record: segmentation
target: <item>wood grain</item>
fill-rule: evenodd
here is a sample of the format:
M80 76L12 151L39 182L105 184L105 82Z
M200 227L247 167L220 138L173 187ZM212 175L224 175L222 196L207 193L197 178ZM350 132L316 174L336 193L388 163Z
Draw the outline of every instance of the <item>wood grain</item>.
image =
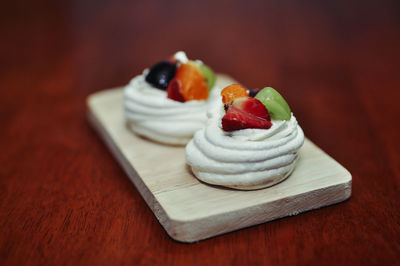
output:
M270 188L250 191L241 191L208 185L198 181L193 175L185 164L184 147L173 147L152 142L137 136L128 129L123 111L123 88L116 88L92 94L88 98L89 119L146 202L166 231L173 239L184 242L193 242L261 223L342 202L351 196L351 174L344 168L307 139L299 152L299 158L294 171L288 179ZM220 75L217 80L223 80Z
M3 1L0 19L0 249L0 265L155 265L159 264L180 265L316 264L333 265L396 265L400 259L400 136L399 116L400 8L398 1L257 1L78 1L21 0L17 1ZM308 137L353 174L353 193L351 199L345 203L256 226L190 245L177 243L168 237L141 197L87 121L85 98L93 92L122 85L146 67L182 48L193 58L201 58L219 72L228 73L250 87L269 85L280 90L287 99Z

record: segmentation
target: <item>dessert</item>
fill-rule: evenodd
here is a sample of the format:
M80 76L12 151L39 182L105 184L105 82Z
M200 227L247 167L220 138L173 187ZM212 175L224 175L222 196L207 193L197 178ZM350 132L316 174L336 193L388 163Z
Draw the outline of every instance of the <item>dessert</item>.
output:
M185 152L187 162L190 166L194 175L199 179L210 184L245 190L257 189L271 186L287 178L293 170L298 156L297 152L304 142L304 134L283 97L275 89L268 87L257 91L247 90L242 86L234 84L221 90L222 102L218 108L209 112L206 127L197 132L187 146Z
M192 137L195 132L203 126L207 118L206 112L213 99L217 99L218 95L213 91L216 83L216 76L212 70L199 60L193 61L188 60L184 52L177 52L174 56L167 60L159 62L149 69L145 69L142 74L133 78L124 90L124 99L125 115L130 129L137 134L158 142L175 145L185 145Z

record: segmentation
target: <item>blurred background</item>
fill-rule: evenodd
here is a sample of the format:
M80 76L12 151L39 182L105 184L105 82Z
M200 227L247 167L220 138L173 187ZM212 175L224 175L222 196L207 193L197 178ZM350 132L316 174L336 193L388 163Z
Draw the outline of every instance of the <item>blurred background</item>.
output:
M202 59L217 71L231 75L248 87L272 86L280 90L293 106L295 112L300 120L304 120L306 115L325 121L324 116L336 114L325 110L354 107L354 101L373 102L376 94L380 95L379 109L391 104L392 94L399 85L397 76L398 70L400 39L399 30L400 12L398 1L284 1L73 1L19 1L8 2L2 10L0 33L2 37L0 52L2 56L0 74L2 100L9 103L7 108L3 105L2 112L10 113L12 107L21 111L23 101L34 108L65 108L64 112L73 112L72 107L82 111L85 96L95 91L126 84L130 79L147 67L179 50L185 50L189 57ZM313 110L308 108L310 101L317 102Z
M54 1L46 0L28 1L2 1L0 21L0 166L0 232L3 236L0 240L1 258L9 262L23 262L24 255L39 262L67 259L76 263L81 257L68 256L76 251L93 255L105 250L101 243L112 243L117 247L115 255L104 252L99 258L112 261L134 253L138 245L122 236L141 232L144 224L160 243L168 243L170 254L184 257L169 240L143 201L86 120L86 97L93 92L123 85L144 69L179 50L184 50L190 58L203 60L217 72L229 74L249 88L271 86L279 90L287 100L308 137L346 167L353 175L353 195L350 201L342 205L245 230L208 241L206 245L219 244L222 251L246 251L234 243L255 243L264 250L271 248L268 236L275 239L274 245L282 244L285 248L264 258L268 262L285 261L295 258L307 263L313 255L333 262L395 262L400 250L399 212L400 158L399 124L400 6L400 1L325 1L321 0L245 1L176 1L70 0ZM300 227L305 220L317 231L326 230L324 223L335 221L330 233L304 246ZM166 256L151 257L151 246L156 244L149 235L139 249L146 262L162 262ZM100 238L102 229L119 235ZM71 236L80 237L75 246L69 245ZM166 247L159 244L157 251L163 255ZM118 232L121 223L130 230ZM335 233L348 236L344 238L331 237ZM195 262L198 257L194 255L186 261ZM349 254L349 246L357 250ZM286 249L292 256L284 257ZM91 231L95 224L99 230Z

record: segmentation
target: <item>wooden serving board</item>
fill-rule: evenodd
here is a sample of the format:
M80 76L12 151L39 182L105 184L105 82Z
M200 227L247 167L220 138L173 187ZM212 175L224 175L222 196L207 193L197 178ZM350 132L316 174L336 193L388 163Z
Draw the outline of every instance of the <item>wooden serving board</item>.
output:
M161 224L173 239L184 242L194 242L224 233L288 216L340 202L349 198L351 194L351 174L342 166L307 139L299 152L300 157L293 173L287 180L269 188L252 191L241 191L208 185L197 180L191 173L185 162L184 147L177 147L158 144L137 136L127 129L123 113L123 96L122 89L118 88L96 93L88 97L89 119L123 168Z

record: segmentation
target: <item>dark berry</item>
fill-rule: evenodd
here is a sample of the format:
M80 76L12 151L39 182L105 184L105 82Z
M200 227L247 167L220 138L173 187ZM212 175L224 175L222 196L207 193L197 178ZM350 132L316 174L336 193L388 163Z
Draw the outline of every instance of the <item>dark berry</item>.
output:
M256 94L261 90L257 88L252 88L254 89L249 89L249 90L248 92L249 96L254 98Z
M146 81L151 84L155 87L164 90L166 90L171 80L175 75L177 69L176 64L166 61L162 61L152 66L149 72L145 78Z

